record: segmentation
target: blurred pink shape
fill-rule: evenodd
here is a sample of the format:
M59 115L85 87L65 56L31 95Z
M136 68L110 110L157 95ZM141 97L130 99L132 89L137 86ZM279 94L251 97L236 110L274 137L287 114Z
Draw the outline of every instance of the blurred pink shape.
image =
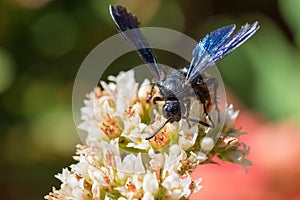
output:
M236 123L237 127L242 127L242 130L249 133L240 139L251 147L249 158L253 163L253 166L249 167L249 173L245 174L243 169L237 165L219 161L220 165L207 165L199 166L193 174L193 179L203 177L202 185L204 186L202 190L192 196L191 199L228 199L232 200L239 199L254 199L259 200L261 199L284 200L288 199L293 200L300 199L300 132L293 123L288 122L268 123L261 119L259 116L244 110L237 119Z

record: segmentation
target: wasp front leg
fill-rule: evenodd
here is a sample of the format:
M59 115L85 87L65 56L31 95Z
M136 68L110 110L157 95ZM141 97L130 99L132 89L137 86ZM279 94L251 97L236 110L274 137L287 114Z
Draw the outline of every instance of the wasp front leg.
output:
M154 88L156 84L152 82L151 84L151 88L150 92L147 97L146 100L146 101L148 104L151 100L153 96Z
M153 101L153 105L154 105L156 110L158 111L159 110L157 102L161 101L165 101L164 100L162 97L156 96L155 98L154 96L152 103Z

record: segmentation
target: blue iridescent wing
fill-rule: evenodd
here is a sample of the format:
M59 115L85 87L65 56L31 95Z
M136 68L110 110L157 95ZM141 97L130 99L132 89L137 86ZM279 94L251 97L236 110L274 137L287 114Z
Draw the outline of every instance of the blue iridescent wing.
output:
M126 8L122 6L110 6L110 13L117 27L117 28L121 34L137 52L142 59L147 65L148 63L149 68L153 75L156 80L161 80L164 78L164 74L160 67L159 68L158 64L157 60L153 51L150 47L148 43L145 38L141 32L139 28L139 23L136 16L133 16L131 13L127 12Z
M259 28L258 22L256 22L251 25L247 24L241 27L241 29L233 35L231 35L235 29L235 25L230 25L219 29L211 33L204 38L198 43L193 51L193 58L190 65L186 78L189 82L193 82L195 80L209 67L214 65L214 63L220 60L234 50L252 36Z
M191 62L190 67L188 71L187 78L188 79L192 74L201 69L201 67L205 66L207 62L209 62L211 58L211 55L222 45L223 45L226 40L233 32L235 28L235 25L231 25L218 29L219 30L213 32L209 35L208 35L199 42L196 46L193 51L193 58Z

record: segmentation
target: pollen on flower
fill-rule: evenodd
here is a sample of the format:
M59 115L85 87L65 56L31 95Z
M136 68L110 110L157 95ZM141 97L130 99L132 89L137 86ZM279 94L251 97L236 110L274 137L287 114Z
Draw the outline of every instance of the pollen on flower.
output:
M90 185L85 179L84 183L84 187L87 191L91 191L92 187L92 185Z
M101 92L101 88L100 87L96 87L95 86L94 91L96 98L100 99L99 98L105 93L103 92Z
M181 161L180 166L179 164L178 172L182 175L186 175L192 173L196 168L199 165L200 161L200 160L196 158L195 159L191 159L191 155L189 158L182 160Z
M160 148L164 147L165 146L169 143L169 135L166 129L166 126L164 129L157 134L151 139L150 138L150 143L151 143L153 147Z
M110 166L115 167L116 166L116 162L114 156L115 156L113 152L110 150L108 150L106 154L105 161L105 163L109 165Z
M104 180L107 184L111 184L111 182L110 178L106 175L104 176Z
M135 115L135 111L136 113L135 109L134 109L130 106L127 111L128 116L130 117L134 117Z
M234 145L238 143L238 139L234 137L228 136L224 137L224 140L223 140L226 145Z
M96 99L98 99L102 97L103 96L107 96L108 95L106 91L102 91L100 87L95 87L93 91ZM90 99L91 97L90 93L87 93L86 96L87 99Z
M105 134L106 135L110 138L114 138L118 137L121 133L121 130L116 120L107 113L107 121L102 123L101 122L100 128Z
M131 192L136 192L136 187L133 182L130 181L127 183L126 184L127 189Z
M202 179L200 177L200 179L193 181L192 180L190 186L189 184L189 189L190 189L192 193L198 192L202 187L200 184L200 183Z

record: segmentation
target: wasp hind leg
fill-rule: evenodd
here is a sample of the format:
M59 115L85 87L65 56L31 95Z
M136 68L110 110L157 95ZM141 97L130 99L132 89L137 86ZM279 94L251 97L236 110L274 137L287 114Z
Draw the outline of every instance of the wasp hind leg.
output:
M186 121L188 125L189 128L191 128L191 125L189 119L188 121L189 117L191 104L191 99L187 99L185 100L186 104L186 119L187 117Z
M188 100L185 100L186 104L186 116L182 116L182 119L185 119L187 121L189 129L190 127L191 129L191 125L190 122L193 122L204 126L213 128L214 126L213 122L211 120L209 115L207 113L205 108L206 115L210 118L209 119L212 125L209 124L201 120L190 118L189 116L191 104L191 100L190 99L186 99Z
M211 84L213 88L213 102L215 106L215 108L217 112L217 118L219 123L220 121L220 110L218 106L218 99L217 94L218 84L218 80L215 78L211 78L207 79L206 83L209 84Z
M198 96L199 99L201 104L202 104L203 110L204 115L207 117L211 124L212 125L208 127L213 127L215 126L213 120L212 120L210 115L208 113L207 109L207 105L206 100L202 94L203 93L199 93Z
M195 119L189 118L185 116L181 117L189 122L190 121L204 126L212 128L215 126L213 125L211 125L203 121Z

